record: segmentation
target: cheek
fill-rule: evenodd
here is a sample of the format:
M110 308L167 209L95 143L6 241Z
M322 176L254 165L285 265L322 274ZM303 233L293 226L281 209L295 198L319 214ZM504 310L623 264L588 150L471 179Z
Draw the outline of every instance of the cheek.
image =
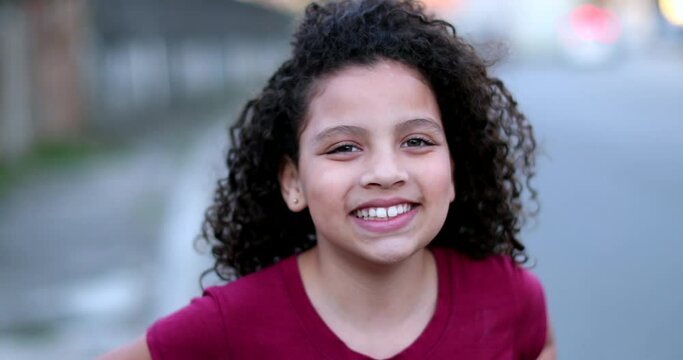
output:
M418 163L417 170L417 174L423 181L426 187L426 191L439 194L445 200L452 201L451 197L454 196L454 183L453 172L451 162L448 156L441 155L431 161L426 161Z
M434 181L431 185L432 196L436 197L440 203L442 203L445 208L448 208L454 199L455 197L455 191L453 183L452 178L448 172L444 172L438 181Z
M423 186L428 193L426 195L433 205L432 219L435 232L431 235L434 237L438 234L446 220L451 204L455 197L455 190L451 163L449 157L445 157L446 161L440 161L431 165L423 170L425 174L430 174L425 179Z
M336 166L326 166L322 164L319 164L307 170L303 186L308 202L310 212L314 219L320 215L334 212L345 211L345 197L352 185L353 177L347 169Z

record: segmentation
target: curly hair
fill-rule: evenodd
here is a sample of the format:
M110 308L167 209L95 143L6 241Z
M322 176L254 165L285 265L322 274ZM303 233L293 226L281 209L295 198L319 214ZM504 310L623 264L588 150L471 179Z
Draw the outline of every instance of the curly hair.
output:
M525 248L518 237L523 221L533 213L523 211L523 194L536 201L536 192L529 182L534 174L535 142L531 127L502 81L488 75L487 65L457 33L451 24L426 13L423 5L413 0L342 0L323 4L310 4L292 42L292 54L271 77L260 94L246 104L230 133L232 144L227 156L228 176L219 180L213 203L207 210L202 235L211 244L215 262L213 269L222 279L233 279L261 269L291 255L304 251L316 245L314 225L307 210L297 213L289 211L281 195L278 177L283 158L297 159L299 135L315 80L354 65L372 65L383 59L397 61L419 71L430 84L435 94L441 113L452 159L456 165L454 177L458 195L450 206L445 225L429 246L449 247L476 260L495 254L509 255L519 262L526 262Z

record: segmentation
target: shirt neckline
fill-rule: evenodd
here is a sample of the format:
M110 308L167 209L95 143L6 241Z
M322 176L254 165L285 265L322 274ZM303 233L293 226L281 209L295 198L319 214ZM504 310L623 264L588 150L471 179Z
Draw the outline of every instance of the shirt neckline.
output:
M297 315L311 344L324 358L369 360L373 358L350 349L327 325L316 311L306 293L296 257L293 256L282 262L282 271L290 300ZM425 328L413 343L394 356L390 358L396 360L422 358L434 349L445 331L450 317L451 291L450 287L451 281L451 276L445 253L442 249L432 249L437 269L437 278L438 284L437 301L434 313Z

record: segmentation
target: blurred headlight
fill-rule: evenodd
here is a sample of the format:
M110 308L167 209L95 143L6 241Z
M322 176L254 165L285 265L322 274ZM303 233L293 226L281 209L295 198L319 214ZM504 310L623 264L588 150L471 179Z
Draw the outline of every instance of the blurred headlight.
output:
M659 0L658 2L660 11L666 20L670 23L676 26L683 26L683 0Z

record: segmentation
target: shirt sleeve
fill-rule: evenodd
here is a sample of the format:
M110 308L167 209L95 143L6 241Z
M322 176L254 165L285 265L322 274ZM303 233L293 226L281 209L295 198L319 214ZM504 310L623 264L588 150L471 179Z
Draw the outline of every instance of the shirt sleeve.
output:
M222 357L226 359L227 349L225 333L220 309L216 300L209 292L205 292L203 296L193 299L189 305L170 315L156 321L147 331L147 343L152 359L187 359L194 358L209 359Z
M518 287L518 292L519 314L517 332L517 346L519 350L520 359L536 359L542 350L546 341L547 331L547 312L544 291L542 285L536 276L528 270L520 269Z

